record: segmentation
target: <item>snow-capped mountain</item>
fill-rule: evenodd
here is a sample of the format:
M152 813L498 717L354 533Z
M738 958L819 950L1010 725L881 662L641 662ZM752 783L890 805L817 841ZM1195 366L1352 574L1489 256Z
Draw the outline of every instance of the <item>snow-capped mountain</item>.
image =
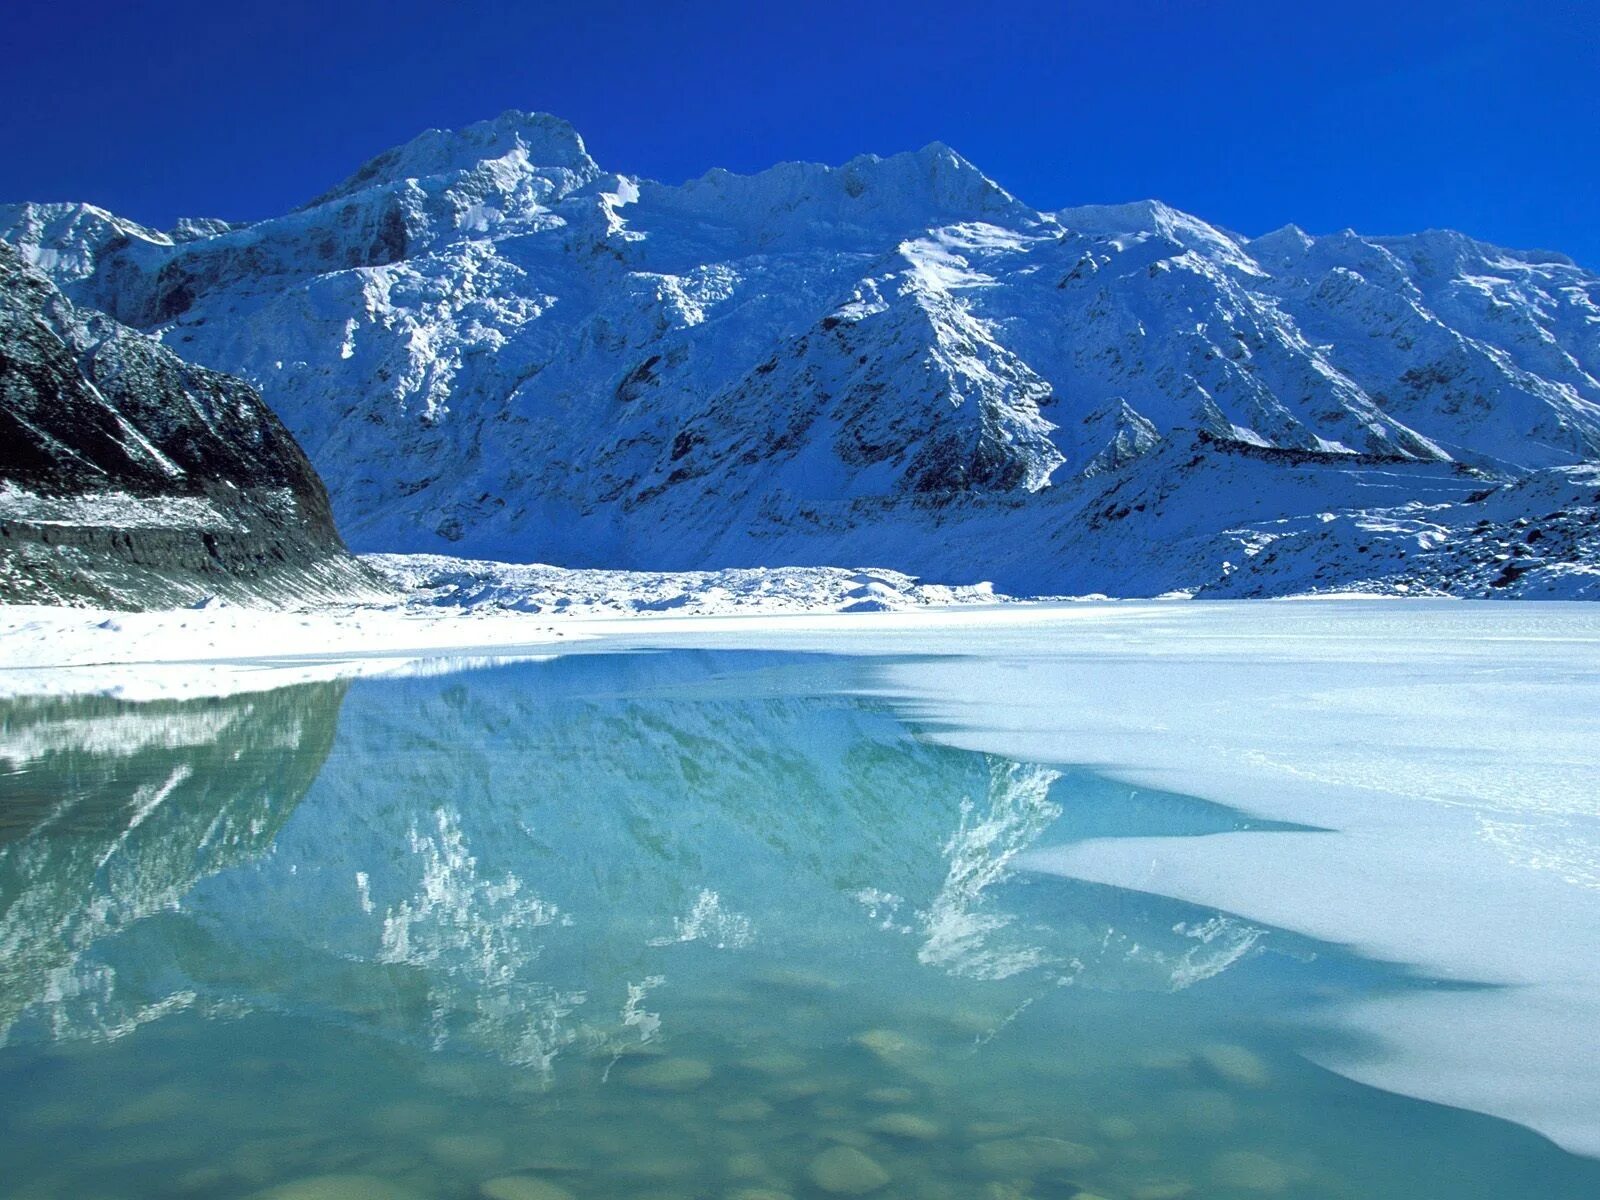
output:
M339 524L356 547L649 569L868 562L961 583L985 577L1010 592L1265 594L1328 587L1452 586L1475 554L1528 560L1498 594L1582 594L1595 586L1593 521L1577 520L1571 539L1523 543L1517 497L1564 494L1567 518L1596 509L1600 430L1600 279L1557 254L1503 250L1448 231L1400 237L1310 236L1292 227L1245 239L1154 202L1036 211L944 145L832 167L790 163L747 177L718 170L678 187L603 171L569 125L552 117L511 112L456 132L432 131L381 155L295 213L249 225L190 220L163 234L85 205L16 205L0 210L0 233L74 298L149 332L190 361L246 377L301 440L328 484Z

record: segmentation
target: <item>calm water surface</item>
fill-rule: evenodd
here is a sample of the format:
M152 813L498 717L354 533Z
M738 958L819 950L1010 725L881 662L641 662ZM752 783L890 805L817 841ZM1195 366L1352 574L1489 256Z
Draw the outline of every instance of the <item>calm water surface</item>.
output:
M1367 1089L1308 1064L1296 1051L1318 1041L1318 1011L1351 994L1434 986L1407 973L1211 910L1015 870L1020 851L1108 834L1202 834L1251 826L1235 812L1177 794L1132 789L1071 765L1019 762L932 745L884 704L859 698L872 668L861 659L681 652L576 657L420 679L312 685L220 700L134 704L100 698L0 703L0 1197L103 1198L775 1200L840 1195L998 1200L1304 1197L1444 1200L1600 1197L1600 1167L1513 1125Z

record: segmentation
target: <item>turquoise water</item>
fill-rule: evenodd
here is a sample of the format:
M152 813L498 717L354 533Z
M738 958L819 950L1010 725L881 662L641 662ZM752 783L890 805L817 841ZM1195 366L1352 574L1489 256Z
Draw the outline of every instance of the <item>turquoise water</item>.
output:
M100 698L0 703L0 1197L217 1197L771 1200L836 1195L1131 1200L1281 1196L1460 1200L1600 1196L1600 1166L1505 1122L1373 1091L1313 1066L1298 1053L1322 1040L1317 1014L1350 995L1433 986L1402 971L1207 909L1016 870L1019 851L1107 834L1200 834L1262 825L1197 799L1118 784L1070 764L1024 763L938 746L872 699L864 659L681 652L560 659L417 679L318 684L220 700L135 704Z

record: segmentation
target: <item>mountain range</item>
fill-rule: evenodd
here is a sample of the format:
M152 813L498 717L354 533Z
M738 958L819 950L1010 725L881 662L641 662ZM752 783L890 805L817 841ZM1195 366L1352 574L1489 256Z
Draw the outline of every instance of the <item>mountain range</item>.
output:
M1009 593L1248 596L1349 589L1535 596L1600 596L1600 279L1559 254L1501 249L1456 233L1311 236L1293 226L1246 238L1157 203L1031 209L945 145L832 167L790 162L747 177L719 170L678 186L605 171L561 119L516 111L455 131L433 130L378 156L295 212L249 224L189 219L162 233L84 203L0 206L0 235L72 301L149 335L189 363L247 380L299 441L326 483L337 522L354 548L647 569L871 563L958 584L988 579Z

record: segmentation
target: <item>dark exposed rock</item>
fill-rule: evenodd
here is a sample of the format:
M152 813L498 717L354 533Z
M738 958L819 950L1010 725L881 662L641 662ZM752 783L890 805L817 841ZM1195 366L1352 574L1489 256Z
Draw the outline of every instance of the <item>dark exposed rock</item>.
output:
M159 344L95 311L74 308L43 275L25 265L10 245L0 244L0 599L39 602L74 601L126 608L187 602L208 594L275 601L348 591L377 592L381 586L346 551L334 526L325 489L297 443L250 386L235 378L185 363Z
M391 205L385 209L379 223L378 229L368 250L366 263L357 265L382 265L400 261L405 257L409 243L404 214L398 205Z
M655 354L642 361L630 371L616 387L615 394L619 402L628 402L637 399L656 379L656 369L662 360L661 354Z

